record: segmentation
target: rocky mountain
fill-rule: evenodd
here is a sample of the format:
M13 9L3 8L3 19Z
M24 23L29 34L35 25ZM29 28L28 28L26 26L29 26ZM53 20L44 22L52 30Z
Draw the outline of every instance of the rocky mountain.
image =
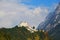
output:
M60 3L59 3L55 10L54 11L54 12L49 13L44 22L43 22L39 24L37 29L39 30L44 29L42 30L48 31L55 27L56 27L56 24L57 26L60 22Z
M55 11L56 16L54 22L53 28L49 31L48 30L49 35L54 39L52 40L60 40L60 2L59 4Z
M45 21L40 24L39 25L37 29L39 30L43 30L47 31L49 35L52 39L53 40L60 40L60 3L59 3L55 10L54 11L54 12L48 14L48 16L47 16Z
M60 40L60 22L59 24L54 27L56 28L53 28L48 32L50 36L53 40Z
M29 22L22 22L17 26L19 27L23 27L23 26L32 33L36 31L39 31L37 30L32 28L28 23Z

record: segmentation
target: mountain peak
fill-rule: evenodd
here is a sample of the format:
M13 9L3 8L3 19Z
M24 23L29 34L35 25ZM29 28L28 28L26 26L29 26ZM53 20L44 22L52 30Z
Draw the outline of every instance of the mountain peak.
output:
M20 27L24 26L25 27L30 26L27 22L23 21L19 23L21 24L17 25Z
M32 33L33 33L38 30L32 28L28 23L28 22L23 21L17 26L19 27L23 27L23 26Z
M57 26L59 22L60 24L60 3L58 3L58 5L55 10L54 12L48 14L45 21L44 21L42 25L41 24L37 26L39 27L36 29L40 29L48 30L48 31L55 27L56 27L56 24ZM41 27L42 27L43 28L41 28Z

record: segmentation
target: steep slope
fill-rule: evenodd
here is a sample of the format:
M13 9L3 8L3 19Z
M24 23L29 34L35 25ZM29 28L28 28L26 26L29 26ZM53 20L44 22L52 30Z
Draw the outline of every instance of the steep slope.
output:
M55 27L59 22L60 24L60 2L54 12L48 14L48 16L47 16L45 21L40 24L39 24L37 29L40 30L42 29L48 31Z
M50 38L51 36L53 40L60 40L60 22L59 24L54 27L56 28L53 28L48 32L50 36Z

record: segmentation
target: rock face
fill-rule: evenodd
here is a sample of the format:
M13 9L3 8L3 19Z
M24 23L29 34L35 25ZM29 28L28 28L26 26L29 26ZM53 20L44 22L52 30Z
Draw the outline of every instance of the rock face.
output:
M22 22L17 26L19 27L23 27L23 26L32 33L38 30L32 28L27 22Z
M56 24L57 26L60 22L60 2L54 12L48 14L48 16L47 16L45 21L40 24L39 24L37 29L40 30L42 29L48 31L55 27L56 27Z
M50 13L49 14L46 18L46 20L40 24L39 25L37 29L39 30L44 29L42 30L48 31L49 35L52 39L53 40L60 40L60 2L54 12Z
M51 38L52 36L53 40L60 40L60 22L59 24L54 27L56 28L53 28L48 32L50 36Z
M55 20L54 18L53 23L54 21L53 26L49 26L52 27L54 27L48 31L50 36L54 39L52 40L60 40L60 2L55 11Z

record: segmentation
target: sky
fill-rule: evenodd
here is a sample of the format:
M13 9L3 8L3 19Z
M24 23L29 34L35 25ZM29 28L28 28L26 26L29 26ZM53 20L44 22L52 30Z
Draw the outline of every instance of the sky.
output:
M54 10L57 6L60 1L60 0L0 0L0 28L4 28L2 27L6 28L10 28L14 27L14 26L19 24L21 21L25 21L29 23L31 26L35 26L37 28L38 25L45 20L45 18L50 12L54 11Z

